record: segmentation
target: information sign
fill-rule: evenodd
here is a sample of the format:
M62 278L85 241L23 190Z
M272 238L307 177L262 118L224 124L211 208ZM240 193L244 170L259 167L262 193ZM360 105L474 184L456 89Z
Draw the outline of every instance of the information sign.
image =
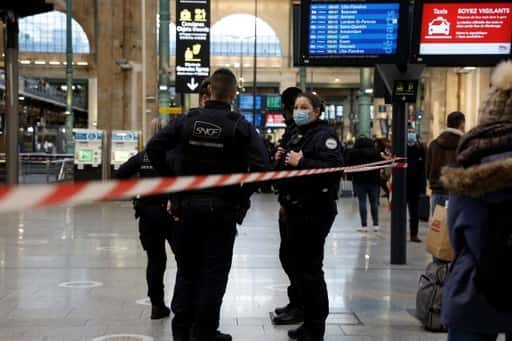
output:
M181 93L194 93L198 92L200 83L209 76L210 68L210 0L177 0L176 5L177 20L176 37L176 92Z

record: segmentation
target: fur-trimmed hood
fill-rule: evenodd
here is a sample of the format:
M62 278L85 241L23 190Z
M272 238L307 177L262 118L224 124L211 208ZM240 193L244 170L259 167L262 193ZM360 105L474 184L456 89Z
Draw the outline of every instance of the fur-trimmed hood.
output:
M454 193L460 194L472 197L480 197L507 189L512 190L512 158L507 158L476 165L466 168L453 168L447 167L443 169L441 180L448 191Z

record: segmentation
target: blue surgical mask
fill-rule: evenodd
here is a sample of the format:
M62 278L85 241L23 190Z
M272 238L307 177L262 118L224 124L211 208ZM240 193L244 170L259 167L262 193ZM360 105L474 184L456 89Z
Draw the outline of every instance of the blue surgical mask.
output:
M293 118L295 122L298 126L302 126L306 125L311 122L310 121L309 111L307 110L301 110L295 109L293 112Z
M417 139L416 133L412 132L409 132L408 135L408 142L411 143L415 143Z

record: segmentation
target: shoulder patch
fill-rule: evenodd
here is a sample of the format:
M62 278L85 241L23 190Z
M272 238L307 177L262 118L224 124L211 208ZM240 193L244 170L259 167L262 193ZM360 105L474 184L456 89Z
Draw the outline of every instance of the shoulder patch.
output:
M328 149L333 150L337 148L338 147L338 143L335 138L329 138L325 141L325 145Z

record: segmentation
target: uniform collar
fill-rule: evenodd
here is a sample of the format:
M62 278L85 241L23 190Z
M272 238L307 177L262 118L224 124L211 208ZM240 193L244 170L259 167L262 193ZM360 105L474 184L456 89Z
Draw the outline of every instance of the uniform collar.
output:
M224 102L222 102L214 100L208 100L205 104L205 109L218 109L231 110L231 105Z

